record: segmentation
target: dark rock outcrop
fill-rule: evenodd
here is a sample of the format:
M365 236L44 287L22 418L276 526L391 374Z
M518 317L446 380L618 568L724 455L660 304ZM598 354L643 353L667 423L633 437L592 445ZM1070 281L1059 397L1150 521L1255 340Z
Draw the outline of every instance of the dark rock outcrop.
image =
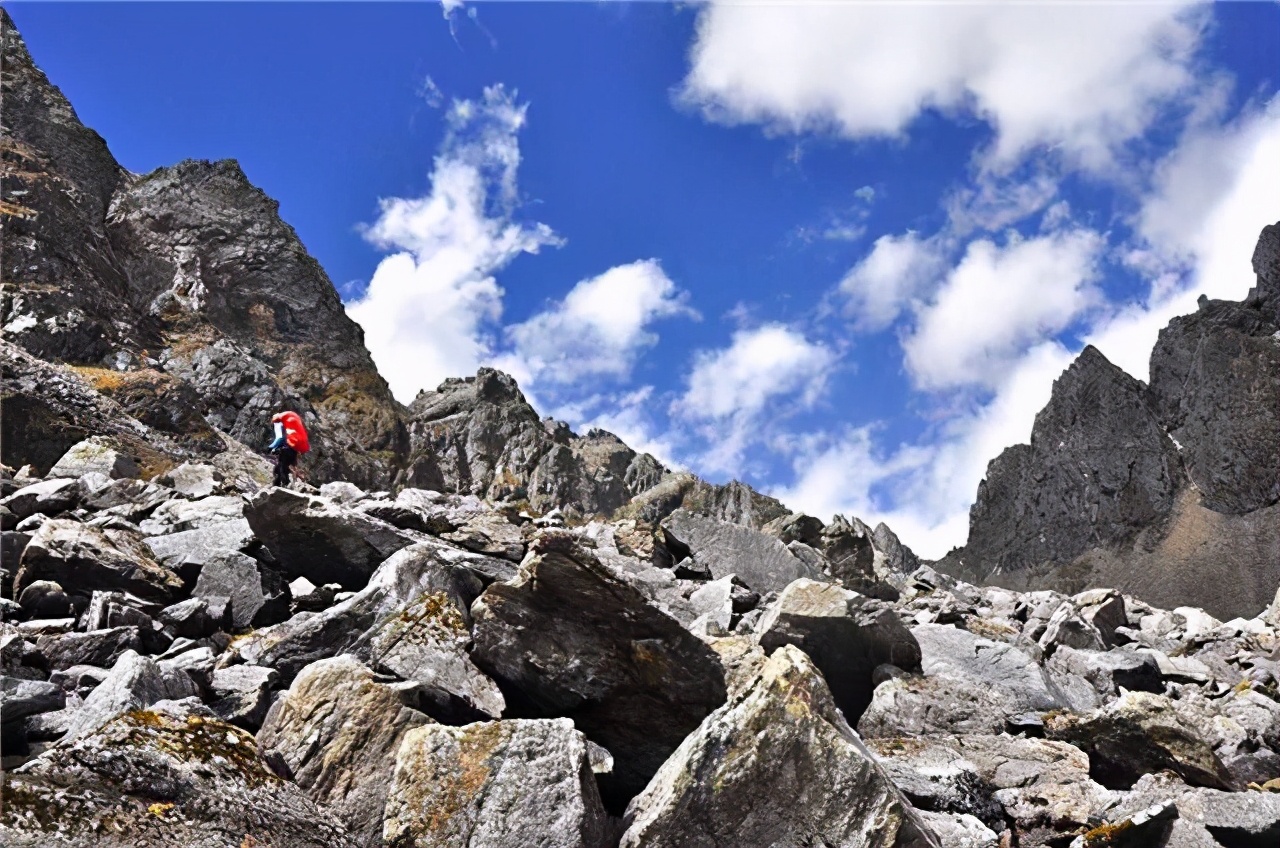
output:
M1151 356L1149 386L1128 376L1089 346L1055 384L1049 404L1038 414L1029 445L1014 445L991 462L971 512L969 542L940 561L939 568L971 580L987 580L1015 588L1052 587L1072 592L1095 586L1113 586L1169 607L1192 602L1220 616L1252 615L1267 604L1280 581L1280 389L1280 320L1280 270L1276 266L1279 224L1264 228L1253 260L1258 284L1243 302L1202 300L1198 312L1176 318L1162 331Z

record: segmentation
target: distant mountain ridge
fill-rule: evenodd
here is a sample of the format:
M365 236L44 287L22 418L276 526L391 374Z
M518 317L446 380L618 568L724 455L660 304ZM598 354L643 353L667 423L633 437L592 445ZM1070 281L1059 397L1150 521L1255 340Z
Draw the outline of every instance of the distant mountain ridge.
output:
M991 462L971 512L969 542L937 563L940 568L968 580L990 582L1014 588L1055 588L1069 592L1105 584L1167 606L1193 603L1220 617L1251 616L1271 601L1280 582L1280 224L1263 229L1252 259L1258 282L1243 302L1201 300L1197 313L1176 317L1161 333L1150 358L1150 385L1132 378L1089 346L1054 384L1051 400L1037 416L1029 444L1011 446Z

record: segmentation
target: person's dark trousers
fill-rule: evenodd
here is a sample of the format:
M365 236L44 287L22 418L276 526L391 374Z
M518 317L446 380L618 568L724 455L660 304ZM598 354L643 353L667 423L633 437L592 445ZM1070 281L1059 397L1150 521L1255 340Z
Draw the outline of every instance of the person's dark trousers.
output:
M298 456L295 449L286 446L279 449L276 453L276 460L273 483L277 486L288 487L290 480L290 470L296 461Z

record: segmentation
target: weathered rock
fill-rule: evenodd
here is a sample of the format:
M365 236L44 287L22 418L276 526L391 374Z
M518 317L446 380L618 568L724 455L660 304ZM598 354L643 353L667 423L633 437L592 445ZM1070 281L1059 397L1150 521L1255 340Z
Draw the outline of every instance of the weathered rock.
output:
M19 489L0 501L10 512L20 520L35 514L56 515L75 508L79 499L79 489L77 480L69 478L58 478L44 480Z
M410 707L414 688L408 684L389 684L377 681L369 669L348 655L319 661L305 668L271 709L257 737L259 749L267 761L283 766L282 773L295 781L309 797L339 817L362 848L382 845L384 810L399 747L407 731L431 722L430 718Z
M232 551L212 555L204 562L192 593L200 599L230 598L231 627L239 629L276 623L288 617L290 598L288 588L280 574L252 557Z
M513 581L492 584L472 606L474 645L472 655L479 667L502 684L515 715L567 716L593 740L607 748L616 758L615 770L602 785L609 791L629 795L639 790L686 735L725 698L725 673L716 654L568 535L553 533L538 537Z
M159 614L158 618L161 623L171 628L176 636L197 639L212 635L216 631L229 625L221 615L215 617L211 613L208 601L202 597L195 597L163 609ZM220 608L225 612L226 606Z
M1002 735L976 734L925 739L885 738L870 743L886 759L885 768L913 801L920 795L920 804L943 812L973 814L997 831L1009 823L1020 845L1048 845L1065 843L1077 832L1093 823L1116 802L1115 794L1088 779L1089 760L1080 750L1066 743Z
M591 767L586 738L566 719L479 722L462 727L424 726L407 732L399 749L391 788L387 799L384 835L388 845L447 846L465 845L516 848L535 844L549 848L596 848L604 845L609 828Z
M464 599L453 593L439 591L423 594L396 614L387 617L373 626L360 641L368 645L368 654L373 667L391 672L403 679L419 683L424 697L437 704L430 714L444 717L451 716L499 718L505 709L505 701L499 688L473 664L467 650L471 642L469 609Z
M149 536L193 530L243 518L244 502L240 497L222 496L209 496L195 501L180 498L167 501L159 505L148 518L138 523L141 531Z
M832 583L821 583L802 578L790 584L768 610L756 628L761 647L770 652L788 643L804 651L822 672L837 705L849 722L856 723L871 701L874 688L873 673L879 665L890 664L906 671L921 671L921 648L889 604L866 598Z
M250 730L255 730L260 726L269 706L269 692L277 677L275 670L257 666L237 665L215 670L212 674L210 688L213 696L209 704L211 710L222 720Z
M933 846L939 845L843 719L817 669L799 649L787 645L774 653L752 684L706 718L679 747L627 809L628 828L620 844L626 848L642 846L726 846L730 845Z
M663 519L662 527L667 547L678 558L689 555L698 563L707 567L715 579L734 573L749 587L760 592L779 591L798 578L820 579L820 572L793 555L781 541L762 532L709 518L680 509Z
M879 684L873 694L872 701L859 720L857 731L865 738L914 736L959 733L993 734L1008 730L1024 711L1025 706L1019 698L1005 689L988 685L976 680L908 675L889 679Z
M255 631L237 642L236 651L249 663L275 668L280 674L281 683L288 683L307 664L363 646L364 658L368 658L368 641L360 637L385 619L397 616L416 599L439 592L460 598L464 605L480 593L481 585L473 573L476 562L487 558L459 550L431 539L397 552L381 565L364 589L319 613L299 613L282 623Z
M16 592L37 580L49 580L74 587L74 591L87 595L93 589L124 590L147 600L166 601L182 588L177 576L153 560L145 547L121 531L101 530L69 520L52 519L41 526L25 548L14 583Z
M217 468L208 464L185 462L157 477L156 481L187 497L200 498L208 497L216 492L225 479L225 475Z
M1143 692L1130 692L1101 710L1085 715L1062 714L1051 716L1045 723L1046 736L1076 745L1090 756L1090 775L1099 783L1112 788L1129 788L1144 774L1168 768L1192 784L1225 789L1232 788L1230 775L1198 730L1179 716L1175 703L1162 696Z
M1118 695L1121 688L1134 691L1143 691L1159 694L1164 692L1164 681L1157 663L1151 654L1120 648L1105 652L1078 650L1068 647L1060 647L1045 665L1051 676L1059 669L1086 679L1101 696L1110 697Z
M0 838L6 845L30 848L168 848L175 845L208 848L225 846L278 845L294 848L351 848L355 844L334 816L304 796L299 788L273 774L256 752L253 737L239 729L175 704L125 712L71 743L66 742L6 777L6 802L0 814Z
M959 629L942 625L928 624L910 628L922 651L921 663L925 677L939 677L968 682L975 686L1003 692L1022 710L1038 711L1055 709L1068 706L1065 696L1035 660L1024 651L1012 645L993 641Z
M143 651L138 628L126 626L85 632L40 636L37 642L37 647L52 669L63 669L78 665L90 665L110 668L127 651Z
M290 579L303 575L316 584L335 582L352 591L362 588L378 565L397 551L419 540L419 536L357 511L347 509L327 500L273 487L251 497L244 513L256 536L266 543Z
M75 694L82 698L99 685L110 673L109 669L91 665L76 665L63 670L54 670L49 677L49 683L58 686L67 694Z
M6 724L20 721L31 715L61 709L65 703L64 690L57 685L40 681L18 679L6 676L0 676L0 717Z
M102 437L92 437L73 446L53 465L47 477L77 478L90 473L101 473L112 479L137 478L140 474L140 469L134 458L121 452L108 440Z
M19 594L17 602L30 618L61 618L72 614L71 601L58 583L45 580L36 580L26 585Z
M176 532L160 536L148 537L145 541L156 560L181 576L188 585L194 585L203 567L210 561L228 552L253 552L259 543L247 521L243 519L236 519L191 530Z
M942 848L998 848L1000 837L980 820L970 815L917 811L917 815L923 824L934 834Z
M164 700L177 700L198 695L196 686L186 674L166 672L151 660L132 651L126 651L115 663L110 673L90 694L74 717L67 731L68 739L92 732L110 719L127 712L146 708Z

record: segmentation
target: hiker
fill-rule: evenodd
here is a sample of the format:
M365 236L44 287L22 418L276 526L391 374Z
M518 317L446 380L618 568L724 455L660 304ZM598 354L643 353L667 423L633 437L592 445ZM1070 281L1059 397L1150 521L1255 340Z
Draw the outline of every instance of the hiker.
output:
M275 468L273 485L287 487L290 481L290 470L300 455L309 451L308 436L300 416L292 410L274 414L272 420L275 439L268 448L275 457Z

